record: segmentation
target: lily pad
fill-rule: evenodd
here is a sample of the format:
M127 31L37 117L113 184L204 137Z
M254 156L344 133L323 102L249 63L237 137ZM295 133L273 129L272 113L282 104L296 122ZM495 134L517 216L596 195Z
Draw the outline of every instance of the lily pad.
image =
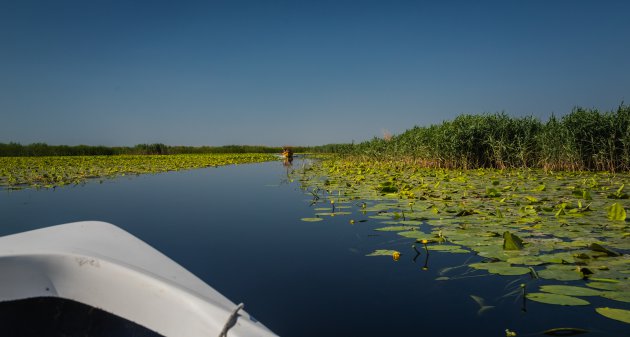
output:
M546 269L538 271L537 272L540 278L547 279L564 281L579 280L583 278L583 275L578 271L577 271L575 266L559 265L549 265Z
M397 251L395 250L391 250L379 249L371 253L366 255L367 256L392 256L396 253L397 253L401 254Z
M343 212L339 211L341 212L323 212L315 213L315 215L320 216L330 216L332 217L342 215L349 215L353 213L349 212Z
M543 264L544 262L540 260L537 256L519 256L515 257L511 257L506 261L512 264L520 264L533 266Z
M415 227L403 226L389 226L385 227L377 228L374 230L381 231L406 231L411 230Z
M495 262L491 263L475 263L468 265L472 268L486 270L490 273L502 275L523 275L529 273L531 269L524 267L518 267L512 266L506 262Z
M586 285L593 288L603 290L617 290L620 288L619 287L618 283L608 282L588 282Z
M610 292L605 292L600 296L610 299L623 302L630 303L630 291L608 291Z
M601 308L596 308L596 311L600 314L606 317L626 323L630 324L630 310L618 309L606 307L599 307Z
M453 253L468 253L470 252L457 245L438 244L428 245L428 250L431 251L447 251Z
M626 212L623 206L618 203L613 203L608 210L608 217L610 220L617 221L622 221L626 220Z
M393 216L385 215L371 215L373 216L369 216L369 218L374 219L378 219L385 220L392 219Z
M565 252L561 252L559 253L540 255L539 258L540 260L546 263L554 263L558 264L565 263L574 263L575 261L574 256L570 253Z
M505 261L512 256L507 255L500 245L490 245L486 246L475 246L469 247L478 252L478 255L483 257ZM457 242L460 243L462 242Z
M415 230L411 231L407 231L399 232L398 235L409 238L411 238L419 240L429 240L433 239L432 235L423 232L418 230Z
M323 218L317 217L304 217L306 218L301 218L301 221L310 222L318 222L323 220Z
M550 304L570 306L586 305L590 304L588 301L575 297L564 295L549 293L529 293L525 296L531 300L543 303Z
M530 272L529 268L515 266L512 266L508 267L496 268L488 270L490 272L494 274L505 275L514 275L512 276L528 274Z
M503 235L504 240L503 247L504 250L522 250L524 246L523 245L523 241L519 237L514 234L513 234L508 231L506 231Z
M597 243L592 243L589 248L594 251L601 252L602 252L609 256L618 256L622 255L613 250L607 248Z
M544 285L540 287L540 290L544 292L563 295L574 296L597 296L602 294L602 291L595 290L591 288L582 287L565 285Z
M422 224L423 223L422 221L412 220L402 220L404 221L400 221L400 225L401 224L412 226L418 226Z

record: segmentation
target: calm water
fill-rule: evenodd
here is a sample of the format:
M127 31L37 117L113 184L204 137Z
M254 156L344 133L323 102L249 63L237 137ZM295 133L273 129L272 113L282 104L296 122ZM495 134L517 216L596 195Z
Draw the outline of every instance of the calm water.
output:
M137 236L178 262L236 303L245 302L246 310L280 336L504 336L506 328L517 331L518 335L538 334L543 330L560 327L576 327L593 330L588 336L628 336L629 326L594 314L595 306L610 305L597 298L588 298L594 306L567 308L527 302L527 311L523 313L521 300L515 296L501 297L518 287L521 281L518 277L501 277L487 276L435 282L441 269L480 259L472 255L432 253L428 261L428 270L423 270L425 254L414 262L410 239L398 239L395 234L386 233L375 236L376 220L350 225L348 220L359 216L337 216L315 223L301 222L300 218L313 216L308 200L297 184L287 182L285 169L281 163L273 162L121 178L50 190L0 191L0 236L80 220L100 220L113 223ZM387 257L364 257L367 253L380 248L401 250L403 255L398 263ZM478 306L469 295L482 296L493 308L478 315ZM457 274L457 268L447 276Z

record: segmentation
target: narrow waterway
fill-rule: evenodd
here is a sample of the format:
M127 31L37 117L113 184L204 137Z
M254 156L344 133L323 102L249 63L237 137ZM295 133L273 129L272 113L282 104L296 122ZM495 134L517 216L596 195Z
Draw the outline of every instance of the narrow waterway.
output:
M503 336L508 328L522 335L538 333L550 328L572 326L592 330L591 335L605 336L626 334L628 326L594 314L592 307L568 309L529 302L525 312L518 294L519 277L465 276L465 267L450 269L448 281L436 281L448 267L456 267L479 258L471 254L447 254L438 252L413 258L412 240L373 231L378 224L377 220L350 224L350 216L337 216L313 223L299 220L313 215L308 196L300 190L298 183L289 181L285 169L280 162L263 163L119 178L48 190L0 191L0 236L80 220L99 220L112 223L134 234L188 269L234 302L245 302L246 310L277 334L284 336ZM393 247L403 252L399 262L387 257L365 257L375 249ZM484 298L487 308L483 311L471 295Z

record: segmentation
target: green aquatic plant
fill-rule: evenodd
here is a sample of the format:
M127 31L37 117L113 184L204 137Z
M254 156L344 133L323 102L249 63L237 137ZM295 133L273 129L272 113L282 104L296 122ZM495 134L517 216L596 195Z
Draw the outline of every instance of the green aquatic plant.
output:
M598 296L602 295L602 291L595 290L591 288L574 286L564 285L544 285L539 288L543 292L563 295L572 296Z
M370 220L371 228L386 236L396 233L405 240L423 244L426 254L469 254L476 259L466 264L471 269L462 277L441 275L438 279L444 281L486 274L527 277L534 282L545 282L546 287L526 295L529 300L545 303L589 305L587 301L579 296L596 296L606 301L626 304L630 299L630 227L622 215L630 204L629 199L617 199L611 206L609 192L613 185L616 191L630 180L629 176L621 173L593 172L554 172L532 169L510 170L477 169L469 170L421 168L414 161L376 160L365 161L358 157L330 157L313 165L300 179L302 186L309 190L325 190L339 201L353 206L345 210ZM396 186L397 190L383 191L383 186ZM420 251L414 246L417 258Z
M591 304L587 301L576 297L565 295L550 293L528 293L526 296L527 299L548 304L562 305L569 306L575 306L587 305Z
M527 274L531 271L525 267L513 266L509 263L500 261L499 262L483 263L473 263L468 266L476 269L485 270L489 272L489 273L501 275L522 275Z
M399 256L399 254L401 253L395 250L378 249L366 255L367 256L394 256L397 252Z
M522 250L524 247L522 239L515 235L510 233L511 232L507 231L503 233L504 242L503 243L503 249L506 250Z
M608 195L608 198L615 199L627 199L629 198L628 194L623 192L625 186L624 184L620 184L622 185L615 192Z
M308 222L318 222L323 220L323 218L319 217L304 217L306 218L301 218L301 221Z
M606 317L626 323L630 324L630 310L610 308L608 307L599 307L601 308L596 308L596 312Z
M625 221L626 219L626 212L623 206L622 206L618 203L614 203L609 207L608 212L608 217L610 220L621 221Z
M257 153L243 154L203 154L181 155L134 155L100 156L10 157L0 157L0 187L13 189L27 187L42 188L50 188L72 184L78 184L86 182L91 179L143 174L153 174L162 172L231 165L269 161L277 159L274 155Z

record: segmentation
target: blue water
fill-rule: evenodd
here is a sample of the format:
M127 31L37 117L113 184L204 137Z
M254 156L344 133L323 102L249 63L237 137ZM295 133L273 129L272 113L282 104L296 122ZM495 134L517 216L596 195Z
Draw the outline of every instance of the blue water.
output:
M363 218L357 213L351 216L336 216L317 223L302 222L300 218L314 216L308 196L303 194L298 184L288 182L285 169L280 162L213 168L120 178L48 190L0 191L0 235L82 220L100 220L116 224L150 244L195 274L236 303L244 302L246 310L277 334L289 336L505 336L505 328L513 329L520 335L537 334L546 329L569 326L593 330L589 335L604 336L628 336L629 326L597 315L594 311L595 306L611 304L598 298L588 298L595 305L569 308L528 302L526 312L522 312L522 301L516 296L503 297L529 278L484 276L444 281L435 281L442 269L480 259L472 254L431 253L425 270L425 253L413 261L412 241L390 233L379 233L372 230L380 225L375 220L351 225L348 220ZM398 263L387 257L365 257L375 249L399 249L403 254ZM469 295L482 296L492 308L479 315L477 305ZM462 274L467 268L459 268L445 275L453 277ZM466 276L485 274L478 272Z

